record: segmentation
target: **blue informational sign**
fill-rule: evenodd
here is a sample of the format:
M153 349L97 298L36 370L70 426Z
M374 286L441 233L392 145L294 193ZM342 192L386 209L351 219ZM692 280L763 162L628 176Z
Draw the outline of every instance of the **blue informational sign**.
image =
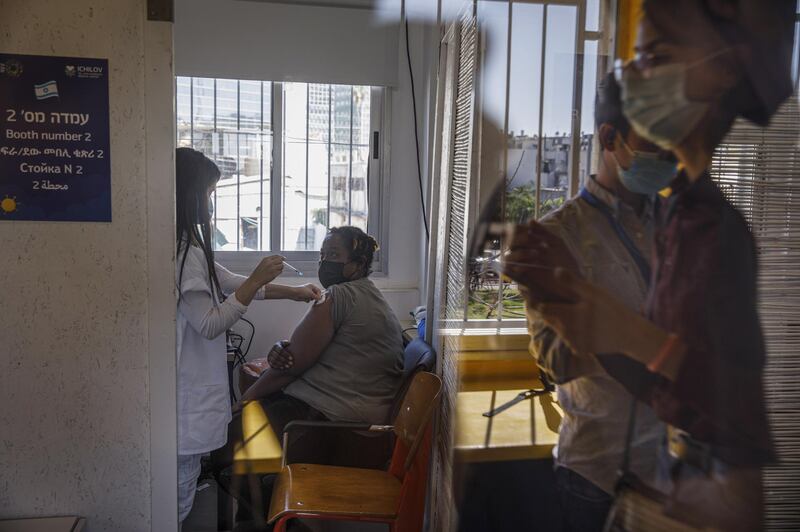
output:
M108 60L102 59L75 58L8 54L0 53L0 220L89 221L110 222L111 216L109 129Z

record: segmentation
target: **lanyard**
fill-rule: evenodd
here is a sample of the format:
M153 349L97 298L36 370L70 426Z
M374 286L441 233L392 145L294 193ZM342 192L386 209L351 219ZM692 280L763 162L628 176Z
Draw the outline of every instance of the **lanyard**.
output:
M603 214L621 242L624 246L636 264L645 282L649 285L651 278L651 270L648 262L611 211L609 207L590 192L586 188L582 188L579 196L591 206Z

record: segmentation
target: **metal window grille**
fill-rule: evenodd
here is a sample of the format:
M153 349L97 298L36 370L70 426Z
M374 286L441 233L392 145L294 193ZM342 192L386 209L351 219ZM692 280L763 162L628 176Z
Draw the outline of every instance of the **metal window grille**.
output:
M610 4L602 0L513 0L502 2L477 0L477 24L484 34L492 29L487 19L489 11L504 10L507 23L505 31L505 81L502 95L492 94L488 86L497 82L486 77L494 75L487 70L478 73L476 82L477 104L481 110L501 99L504 111L502 121L491 125L483 123L488 113L478 112L477 138L479 142L487 127L498 127L505 138L501 166L507 189L501 208L505 219L518 222L527 217L541 218L577 191L591 171L596 152L593 148L593 125L591 109L587 109L588 115L584 117L584 101L593 102L597 79L606 71L610 32L603 29L610 17L606 16ZM493 271L472 263L467 265L468 286L462 328L524 328L522 299L515 284L503 282ZM515 91L525 90L535 102L536 128L532 135L511 130L509 117L519 111L513 109L512 86ZM545 130L545 116L552 112L556 90L572 90L571 109L560 109L567 126L559 135ZM564 31L563 24L553 28L554 20L566 14L571 23L569 30L574 36L572 58L556 56L548 35ZM471 227L477 217L479 206L492 189L488 184L474 178L470 185L473 191L466 227ZM571 60L572 86L553 88L551 70L555 64ZM512 76L528 68L537 71L532 85L524 86ZM531 47L535 41L536 63L521 65L520 60L533 60ZM516 35L531 35L523 47L516 39ZM537 27L529 27L532 11L539 20ZM484 67L486 63L486 46L480 49Z
M442 404L439 412L432 465L431 516L432 530L451 530L456 520L453 508L452 478L453 470L452 453L455 404L458 382L456 337L444 333L446 329L460 330L471 327L486 327L485 322L469 319L470 308L466 288L469 284L467 240L485 189L479 179L480 151L482 106L486 104L482 99L481 86L485 82L482 59L483 45L480 12L482 1L468 1L459 19L448 27L443 38L439 59L439 77L432 151L431 226L428 285L428 315L436 317L436 327L430 327L429 338L441 353L438 370L443 380ZM602 18L599 13L591 31L584 31L586 0L526 2L512 0L506 3L510 25L514 7L521 4L539 4L545 14L550 5L569 5L575 12L575 51L583 54L584 42L594 42L596 52L604 53L610 45L597 29ZM593 102L594 86L576 81L570 119L570 135L562 142L579 147L584 140L580 134L582 91L591 91ZM511 55L509 34L509 46L505 60L506 92L503 103L506 121L500 125L505 137L508 131L508 83ZM569 161L569 189L577 190L578 167L573 156ZM573 57L574 78L582 79L583 62ZM547 39L534 28L526 28L530 33L542 39L544 56ZM518 319L503 326L517 329L524 327L524 320ZM538 103L540 114L551 102L540 97ZM536 174L540 184L544 162L539 159ZM500 327L502 318L495 317L491 325ZM605 65L598 61L598 72L605 71ZM541 90L544 75L540 72L538 82ZM503 316L502 302L497 316ZM537 185L541 201L541 185ZM538 200L534 209L541 209Z
M389 98L385 88L375 87L176 77L177 139L179 146L190 146L203 152L218 164L223 175L214 194L215 245L218 257L234 270L245 271L255 265L266 252L280 252L291 262L308 271L315 269L321 240L332 221L337 225L357 224L377 237L385 251L387 228L382 219L386 214L384 175L388 166L386 154ZM296 159L287 160L287 144L303 145L302 175L288 176L286 167ZM286 93L292 88L305 96L302 123L287 121L287 106L299 107ZM385 253L378 252L375 271L386 273ZM305 132L297 138L286 135L289 128ZM342 172L337 182L331 172L338 166ZM319 185L322 179L328 180L319 192L312 183ZM344 194L336 204L331 198ZM311 167L320 174L311 176ZM371 146L379 141L385 146ZM382 207L370 209L370 204Z

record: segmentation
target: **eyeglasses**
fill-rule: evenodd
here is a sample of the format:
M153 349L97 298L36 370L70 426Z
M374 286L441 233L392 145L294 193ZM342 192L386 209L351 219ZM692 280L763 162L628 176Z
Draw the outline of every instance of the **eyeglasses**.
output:
M614 67L615 78L618 82L622 80L623 72L629 70L633 67L639 72L667 63L669 59L651 52L637 52L634 57L626 61L617 58Z
M651 52L636 52L634 57L626 61L617 58L614 64L614 75L616 82L621 83L625 75L631 75L633 70L640 74L644 71L672 62L671 57ZM686 70L695 67L732 50L732 47L724 47L686 65Z

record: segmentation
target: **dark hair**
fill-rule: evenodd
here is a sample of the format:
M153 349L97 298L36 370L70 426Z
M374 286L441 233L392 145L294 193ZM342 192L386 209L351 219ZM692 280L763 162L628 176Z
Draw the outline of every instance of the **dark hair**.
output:
M177 148L176 153L176 239L180 270L178 283L179 293L189 246L196 245L202 250L208 267L209 285L220 301L224 299L215 268L208 200L208 189L220 179L220 171L216 164L200 152L190 148Z
M339 236L343 240L345 247L350 251L350 260L353 261L363 259L364 261L365 277L372 273L371 267L374 259L374 254L379 248L377 241L358 227L350 226L333 227L329 230L329 234Z
M630 129L630 125L623 113L621 99L621 90L614 77L613 73L608 73L601 81L596 92L595 107L595 125L598 130L602 124L608 124L614 127L624 139L626 137ZM600 142L601 148L604 142Z

